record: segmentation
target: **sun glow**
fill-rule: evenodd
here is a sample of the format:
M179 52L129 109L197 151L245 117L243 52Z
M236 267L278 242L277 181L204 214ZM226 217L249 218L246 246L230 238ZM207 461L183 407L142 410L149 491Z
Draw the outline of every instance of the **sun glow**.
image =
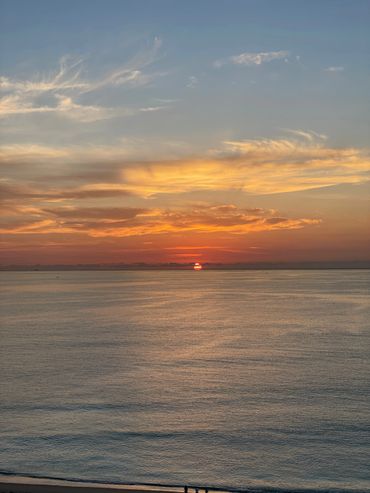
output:
M202 265L198 262L197 261L194 265L193 269L198 271L201 270L202 270Z

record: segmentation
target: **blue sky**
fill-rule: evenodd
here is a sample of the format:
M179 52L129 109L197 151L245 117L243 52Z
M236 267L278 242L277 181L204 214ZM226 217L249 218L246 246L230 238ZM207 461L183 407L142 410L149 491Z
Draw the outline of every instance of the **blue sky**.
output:
M180 248L178 255L224 260L228 247L236 259L246 260L264 251L265 258L280 259L294 251L297 258L363 258L368 247L365 231L368 204L366 200L369 166L370 0L263 0L161 1L89 0L40 1L0 0L0 121L1 159L4 171L0 184L6 198L5 248L15 252L17 262L22 260L25 237L31 242L27 257L49 244L51 260L65 259L68 250L74 259L88 248L93 259L101 259L108 246L120 260L120 252L131 247L151 261L176 258L158 254L168 248Z
M60 58L66 55L82 59L85 73L92 77L123 65L138 53L148 49L157 37L163 43L151 64L146 67L148 72L156 74L151 82L136 89L94 94L105 105L131 105L140 101L149 106L157 106L159 100L173 100L160 119L158 113L154 130L151 118L134 119L127 128L127 119L115 118L114 124L99 125L98 134L106 132L105 140L123 134L178 139L198 148L208 142L211 146L220 138L270 137L280 134L282 128L304 129L324 133L337 145L365 145L369 134L368 88L370 83L370 54L368 30L370 2L361 0L349 1L334 0L320 1L201 1L197 2L151 1L20 1L1 1L2 20L1 25L2 35L1 69L4 76L28 79L57 70ZM282 59L256 65L236 65L228 63L218 69L213 66L215 61L245 53L276 52L287 51L286 62Z

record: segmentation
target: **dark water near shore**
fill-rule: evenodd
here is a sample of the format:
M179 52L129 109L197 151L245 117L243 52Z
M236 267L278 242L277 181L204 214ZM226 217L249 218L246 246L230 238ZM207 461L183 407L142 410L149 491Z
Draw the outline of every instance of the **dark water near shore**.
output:
M152 272L33 272L1 273L1 400L0 470L22 473L124 482L185 483L243 488L258 486L370 490L370 342L369 271L227 271L179 272L156 271Z

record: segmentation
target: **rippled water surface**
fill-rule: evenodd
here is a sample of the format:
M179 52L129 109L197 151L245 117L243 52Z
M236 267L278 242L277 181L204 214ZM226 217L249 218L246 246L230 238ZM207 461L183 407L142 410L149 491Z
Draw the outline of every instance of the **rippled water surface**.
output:
M369 271L190 271L116 272L35 272L1 273L2 288L1 305L1 426L0 469L9 471L44 475L125 482L184 483L245 488L256 486L370 490L370 346Z

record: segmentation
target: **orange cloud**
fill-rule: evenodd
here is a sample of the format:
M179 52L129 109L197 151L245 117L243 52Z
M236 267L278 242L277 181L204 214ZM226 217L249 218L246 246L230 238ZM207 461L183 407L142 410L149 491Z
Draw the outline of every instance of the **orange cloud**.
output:
M322 143L311 140L304 142L294 140L262 140L258 141L235 141L225 142L222 149L213 151L209 157L171 162L151 163L125 167L122 171L122 180L129 190L146 195L187 192L197 190L225 190L236 189L255 194L264 194L288 192L330 186L342 183L356 183L369 179L370 157L367 151L351 148L327 148Z
M151 161L133 157L129 144L116 147L58 148L47 148L40 146L7 146L2 150L1 162L7 165L8 177L17 172L17 166L22 165L22 179L36 179L40 175L44 182L49 174L51 184L56 178L56 168L63 180L81 180L86 188L116 189L123 188L128 192L145 197L162 194L176 194L194 191L214 191L237 190L254 194L265 194L291 192L343 184L364 182L369 179L370 165L370 153L368 149L346 148L335 148L327 146L324 138L313 133L298 131L290 131L295 136L290 139L270 139L231 141L224 142L219 148L205 152L203 156L178 159L167 159Z
M364 191L360 197L356 187L351 187L345 200L338 196L340 190L303 192L303 190L341 184L365 182L369 179L370 162L369 151L362 149L330 147L322 136L295 130L291 139L229 141L197 157L157 160L133 159L119 147L51 148L39 146L9 146L3 149L1 162L4 178L0 183L2 232L4 236L3 250L10 259L14 249L20 253L33 250L36 259L39 250L49 248L62 258L66 249L80 261L84 261L86 251L91 247L91 257L101 259L115 251L116 259L129 244L132 252L127 258L170 259L203 254L202 260L208 259L257 257L273 255L279 248L288 257L298 251L306 249L304 255L319 257L329 241L331 250L327 255L333 255L352 226L354 232L346 243L348 252L360 251L363 256L366 232ZM138 246L146 240L154 242L149 251L146 245L140 258ZM262 245L263 250L250 250L249 241ZM274 197L261 196L276 193L282 194ZM282 195L292 191L301 191L297 194ZM99 257L93 257L93 253L100 249Z
M232 205L222 205L220 206L199 206L187 209L178 209L170 210L158 208L154 209L134 208L76 208L70 207L48 208L42 208L30 211L28 217L20 222L12 221L0 232L15 234L26 234L30 232L41 234L60 233L80 233L94 237L124 237L183 232L244 234L259 231L268 231L280 229L299 229L307 226L320 224L320 220L315 218L289 218L278 215L276 211L260 209L242 209Z
M73 188L56 189L52 188L36 190L34 187L18 185L13 183L0 182L0 194L2 203L13 202L21 203L25 201L40 202L44 201L53 202L59 202L65 200L97 199L111 197L123 197L132 196L133 192L126 190L123 186L108 184L102 184L89 186L85 186Z

